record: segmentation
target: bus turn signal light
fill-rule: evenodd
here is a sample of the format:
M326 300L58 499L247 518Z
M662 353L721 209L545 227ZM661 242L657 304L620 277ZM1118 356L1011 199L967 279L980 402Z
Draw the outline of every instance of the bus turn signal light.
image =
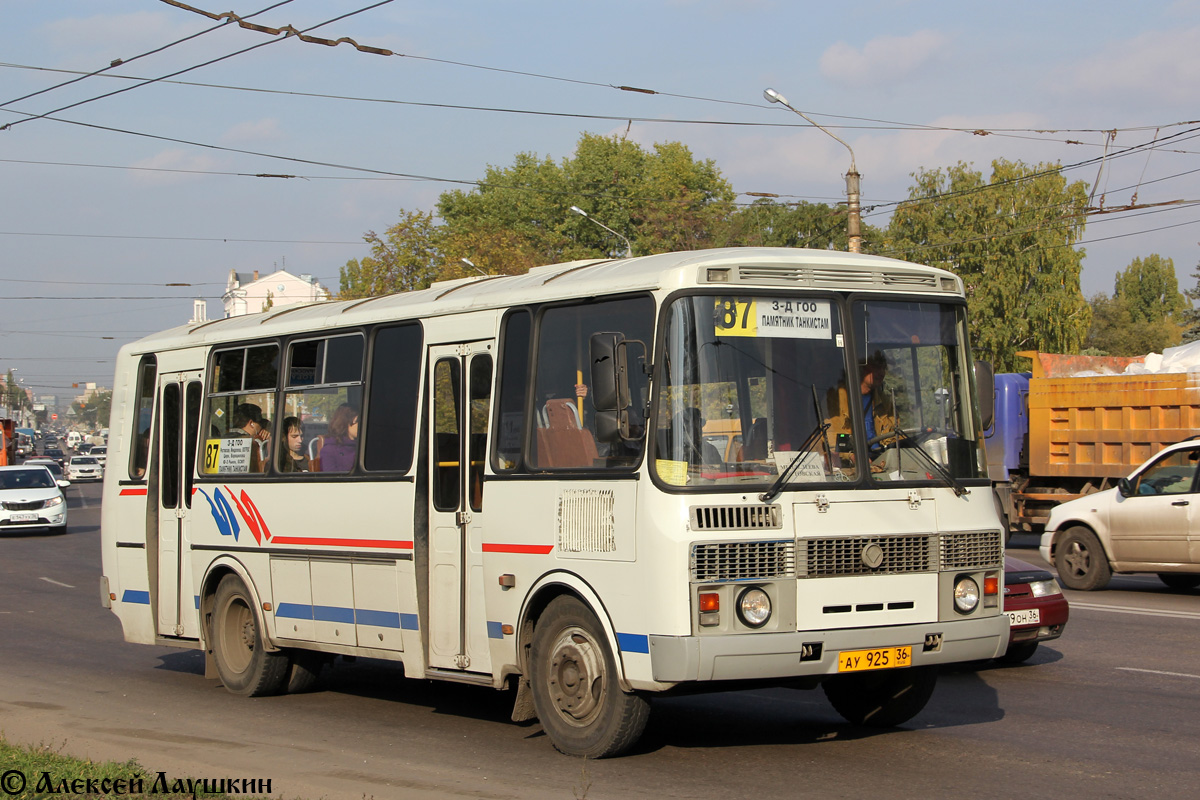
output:
M701 593L699 596L699 610L702 612L708 612L719 611L719 593Z

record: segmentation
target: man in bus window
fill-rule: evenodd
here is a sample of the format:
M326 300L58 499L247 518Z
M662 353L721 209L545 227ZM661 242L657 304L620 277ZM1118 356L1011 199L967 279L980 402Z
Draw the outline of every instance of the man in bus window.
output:
M860 381L858 394L863 414L866 440L872 458L884 451L883 442L873 440L895 429L895 416L890 397L885 393L883 387L887 364L881 352L876 352L870 359L859 364ZM845 385L840 383L836 390L836 397L831 397L830 408L829 430L830 444L837 449L838 435L848 435L852 433L851 418L852 410ZM842 454L847 463L853 463L853 452ZM883 465L878 465L872 471L880 471Z

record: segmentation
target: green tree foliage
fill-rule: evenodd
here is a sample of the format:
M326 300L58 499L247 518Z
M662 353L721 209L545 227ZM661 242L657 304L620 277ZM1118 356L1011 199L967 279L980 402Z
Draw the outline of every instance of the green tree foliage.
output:
M846 208L806 202L791 204L779 203L763 198L735 212L727 222L726 243L733 246L773 246L839 250L846 250L848 245ZM878 252L884 238L880 228L862 223L863 252Z
M1015 371L1018 367L1016 351L1034 349L1052 352L1078 352L1090 327L1091 310L1080 290L1080 277L1083 252L1073 247L1083 234L1088 190L1084 182L1067 183L1054 166L996 160L989 180L964 162L945 169L922 170L914 174L915 183L906 202L898 207L887 230L885 254L949 269L963 278L971 311L971 332L977 355L991 360L998 371Z
M1184 310L1180 313L1179 320L1182 329L1181 336L1181 341L1186 344L1200 339L1200 309L1195 308L1194 303L1200 299L1200 264L1198 269L1190 275L1196 283L1192 288L1183 291L1183 293L1187 300Z
M387 229L382 237L370 230L363 237L371 248L371 255L349 261L340 270L339 300L374 296L401 291L427 288L435 278L442 257L437 244L439 236L432 214L419 211L408 211L401 209L399 222Z
M1132 356L1161 351L1180 342L1181 326L1185 324L1189 305L1184 295L1179 292L1172 260L1153 254L1144 259L1136 257L1126 270L1118 272L1115 277L1113 297L1101 293L1090 300L1093 316L1087 342L1089 348L1111 355Z
M1117 273L1115 278L1114 295L1124 298L1134 321L1159 322L1172 319L1187 308L1186 298L1180 293L1172 259L1153 254L1144 259L1136 257L1126 270Z
M85 401L73 401L71 407L77 420L88 429L96 429L108 427L111 409L112 394L111 390L98 390Z

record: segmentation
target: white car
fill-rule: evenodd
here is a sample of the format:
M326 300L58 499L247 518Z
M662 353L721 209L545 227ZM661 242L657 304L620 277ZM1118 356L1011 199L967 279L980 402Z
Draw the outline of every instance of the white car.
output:
M1042 558L1056 566L1061 582L1069 589L1092 590L1105 588L1113 573L1154 572L1169 588L1184 590L1200 586L1200 469L1200 441L1190 440L1169 446L1136 469L1129 477L1121 479L1115 488L1063 503L1052 510L1039 545Z
M0 531L8 532L42 528L61 533L67 530L67 504L61 486L45 466L0 466Z
M97 445L92 448L89 455L97 459L103 468L106 465L107 448L103 445Z
M103 466L97 459L89 455L72 457L68 463L66 470L66 478L71 481L88 480L101 480L103 476Z

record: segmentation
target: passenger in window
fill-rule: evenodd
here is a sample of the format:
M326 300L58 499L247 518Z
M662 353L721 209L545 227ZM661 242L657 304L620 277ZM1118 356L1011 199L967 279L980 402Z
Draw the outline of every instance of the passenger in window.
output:
M358 413L352 405L344 403L336 409L330 422L329 431L320 450L321 472L349 472L356 461L358 430Z
M259 446L259 436L264 427L261 409L257 404L244 403L236 406L231 418L232 427L227 434L225 438L249 438L253 440L250 445L248 464L243 462L234 470L240 472L246 471L255 473L264 471L265 463L260 457Z
M310 468L308 456L304 452L304 432L301 420L294 416L286 417L283 423L284 441L287 447L280 449L280 462L278 466L280 472L309 472Z
M263 419L261 409L258 405L247 403L237 405L231 419L232 427L226 435L231 438L242 437L258 438L259 434L263 428Z

